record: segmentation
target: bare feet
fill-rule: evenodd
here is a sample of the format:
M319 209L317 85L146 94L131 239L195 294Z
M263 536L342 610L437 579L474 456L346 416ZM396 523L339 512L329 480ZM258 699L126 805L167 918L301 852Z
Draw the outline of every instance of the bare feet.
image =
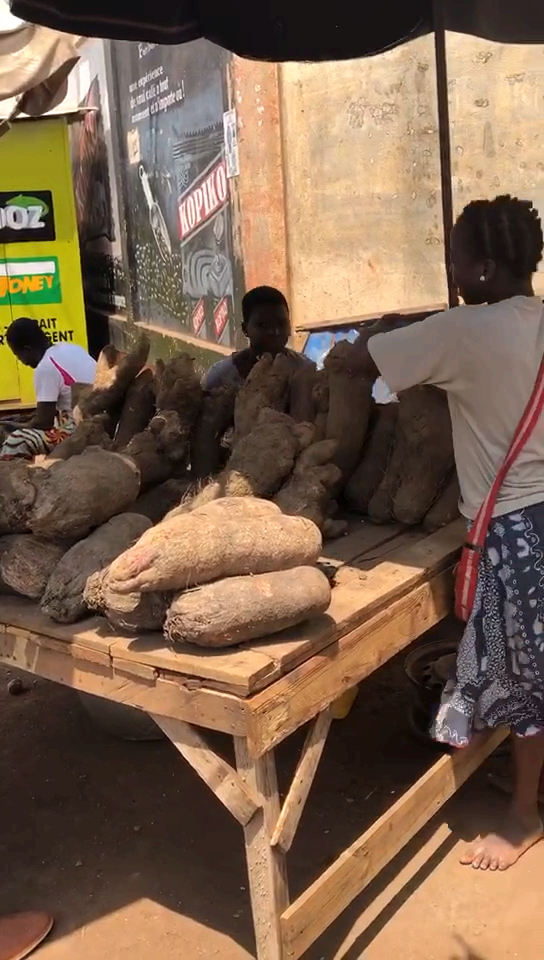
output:
M543 826L541 820L536 816L525 819L514 813L510 814L499 831L480 837L474 842L460 859L461 864L470 865L475 869L497 871L503 871L514 865L526 851L543 838Z

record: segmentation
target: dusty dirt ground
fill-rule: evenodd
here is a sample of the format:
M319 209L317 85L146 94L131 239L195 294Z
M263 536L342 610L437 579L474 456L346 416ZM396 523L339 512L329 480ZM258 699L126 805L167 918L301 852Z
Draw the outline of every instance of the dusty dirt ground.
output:
M254 955L241 830L167 742L127 743L106 736L88 721L74 692L23 674L27 690L21 697L8 696L6 672L0 673L0 819L0 911L34 907L49 909L58 920L52 937L34 954L40 960L124 960L172 960L220 957L224 960L246 960ZM475 834L479 823L502 809L505 800L488 788L485 770L478 774L380 878L363 894L307 955L308 960L463 960L540 960L544 955L542 892L544 885L544 844L536 848L513 870L504 875L483 874L457 865L458 845ZM348 719L335 723L290 860L290 889L295 896L377 815L434 760L434 750L409 738L405 711L410 695L400 662L393 662L366 683ZM284 787L296 762L303 734L279 751L280 778ZM228 756L228 739L215 738L215 746Z

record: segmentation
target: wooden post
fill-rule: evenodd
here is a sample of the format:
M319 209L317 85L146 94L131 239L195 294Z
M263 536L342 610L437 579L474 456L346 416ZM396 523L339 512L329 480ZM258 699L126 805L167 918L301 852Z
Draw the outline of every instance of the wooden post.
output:
M285 855L278 847L272 847L271 840L278 821L280 806L276 774L274 751L270 751L255 761L249 756L246 738L234 737L238 773L262 805L244 828L244 833L250 890L258 960L284 960L280 928L280 916L288 906L289 902Z

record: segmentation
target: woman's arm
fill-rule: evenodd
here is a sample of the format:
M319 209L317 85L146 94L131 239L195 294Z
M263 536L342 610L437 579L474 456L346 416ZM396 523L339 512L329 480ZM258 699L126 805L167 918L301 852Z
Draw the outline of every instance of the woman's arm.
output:
M55 419L57 405L56 402L37 402L36 412L32 418L26 423L21 424L21 428L32 428L46 431L53 428Z

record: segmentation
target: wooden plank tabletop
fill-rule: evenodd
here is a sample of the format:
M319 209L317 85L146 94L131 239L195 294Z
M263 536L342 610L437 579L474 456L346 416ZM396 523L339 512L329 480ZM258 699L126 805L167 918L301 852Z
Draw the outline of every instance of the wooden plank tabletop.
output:
M189 682L247 697L266 687L428 579L454 562L465 532L465 523L461 520L430 536L417 529L408 531L392 526L377 527L362 520L354 522L347 536L325 547L322 566L333 579L332 603L326 614L293 630L285 631L268 640L222 651L212 651L188 645L171 650L158 633L132 638L118 634L101 618L91 618L74 625L58 625L42 614L38 606L23 598L2 597L0 604L0 624L6 630L17 635L39 637L42 644L92 662L122 664L127 673L139 676L148 669L182 677Z

